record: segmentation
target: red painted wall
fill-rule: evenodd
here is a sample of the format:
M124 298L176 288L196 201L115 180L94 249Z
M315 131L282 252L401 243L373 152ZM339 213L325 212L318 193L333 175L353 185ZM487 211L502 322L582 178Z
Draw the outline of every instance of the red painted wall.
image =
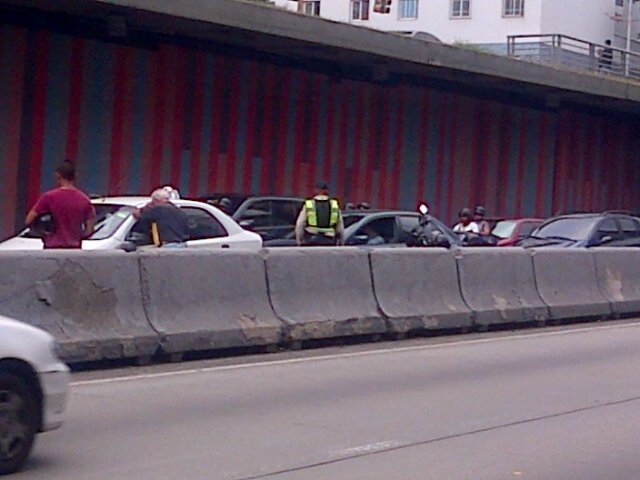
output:
M420 198L428 201L436 215L451 221L460 207L483 203L492 215L549 215L562 209L637 209L640 181L636 166L640 158L640 136L637 122L572 111L542 111L453 93L406 85L387 87L345 79L338 82L324 75L246 59L164 45L153 51L5 25L0 27L0 238L12 234L40 193L52 186L54 166L66 156L78 162L80 186L91 194L148 193L157 185L172 183L186 196L222 191L306 195L319 177L328 180L342 201L369 201L373 206L413 208Z

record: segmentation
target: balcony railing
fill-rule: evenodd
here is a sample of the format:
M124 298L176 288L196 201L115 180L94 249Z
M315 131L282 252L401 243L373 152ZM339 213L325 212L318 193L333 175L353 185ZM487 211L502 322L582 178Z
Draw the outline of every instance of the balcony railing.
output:
M624 77L640 82L640 54L606 45L594 43L564 35L556 34L544 34L542 35L514 35L508 36L507 49L509 56L535 62L552 64L564 68L579 71L587 71L599 74Z

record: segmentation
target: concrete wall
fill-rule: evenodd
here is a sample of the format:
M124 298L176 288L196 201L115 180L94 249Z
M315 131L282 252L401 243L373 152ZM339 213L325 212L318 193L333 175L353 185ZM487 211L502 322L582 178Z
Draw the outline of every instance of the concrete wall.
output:
M634 118L614 117L570 109L541 109L509 102L503 95L481 99L466 91L405 84L384 85L336 77L334 72L314 72L253 58L162 43L139 48L41 30L5 25L0 26L0 179L0 238L13 233L41 192L53 186L53 169L65 155L78 163L80 187L93 194L147 193L160 184L172 183L187 197L218 191L307 195L317 178L326 178L342 201L368 201L375 207L414 208L419 198L430 202L433 213L450 222L461 207L482 202L492 214L509 216L530 215L547 216L564 209L636 208L640 202L640 175L636 166L640 158L639 124Z

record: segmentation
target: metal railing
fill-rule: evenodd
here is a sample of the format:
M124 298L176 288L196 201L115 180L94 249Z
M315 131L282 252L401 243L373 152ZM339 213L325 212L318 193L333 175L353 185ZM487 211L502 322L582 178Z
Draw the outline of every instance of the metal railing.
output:
M507 37L507 50L508 56L536 62L547 63L577 71L587 71L605 75L612 75L640 81L640 54L606 45L594 43L561 34L544 34L540 35L511 35Z

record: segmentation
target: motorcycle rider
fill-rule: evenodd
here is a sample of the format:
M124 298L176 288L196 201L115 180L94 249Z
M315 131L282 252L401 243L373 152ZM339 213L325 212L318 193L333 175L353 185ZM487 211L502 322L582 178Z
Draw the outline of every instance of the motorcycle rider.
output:
M487 236L491 235L491 227L489 223L485 220L486 212L485 207L479 205L474 208L474 221L478 226L479 230L479 234L483 236Z
M459 223L454 226L453 231L460 234L479 234L479 228L477 224L472 219L472 211L468 208L462 208L459 213Z

